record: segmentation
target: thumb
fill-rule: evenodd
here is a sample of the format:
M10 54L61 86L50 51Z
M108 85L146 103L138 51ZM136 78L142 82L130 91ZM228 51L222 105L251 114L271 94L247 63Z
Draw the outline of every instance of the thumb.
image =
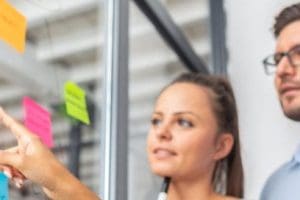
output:
M3 165L9 165L18 169L18 164L19 159L20 159L18 154L13 152L6 151L0 150L0 164Z

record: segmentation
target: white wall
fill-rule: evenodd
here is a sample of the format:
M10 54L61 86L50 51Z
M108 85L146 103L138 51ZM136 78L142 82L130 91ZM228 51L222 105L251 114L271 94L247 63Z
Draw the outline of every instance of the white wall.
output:
M271 33L271 29L273 22L273 17L278 13L281 8L297 1L285 0L253 0L249 1L233 0L228 0L224 2L227 13L227 44L229 51L229 74L233 84L237 99L239 111L242 145L246 176L246 196L251 199L257 199L265 181L268 176L285 161L290 159L298 143L300 143L300 124L286 119L283 115L280 108L273 85L273 77L265 76L261 62L262 59L273 51L275 42Z

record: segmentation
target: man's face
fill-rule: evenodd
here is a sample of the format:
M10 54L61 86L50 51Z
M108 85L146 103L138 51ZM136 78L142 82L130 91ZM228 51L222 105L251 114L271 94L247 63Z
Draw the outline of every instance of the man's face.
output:
M285 57L284 55L278 64L276 73L275 78L275 84L278 95L284 114L289 118L300 122L300 66L293 66L286 55ZM277 42L276 49L276 53L283 52L287 52L296 47L300 45L300 20L293 22L286 26L281 32L278 37ZM297 50L293 57L293 60L297 60L297 57L300 61L300 50L298 54Z

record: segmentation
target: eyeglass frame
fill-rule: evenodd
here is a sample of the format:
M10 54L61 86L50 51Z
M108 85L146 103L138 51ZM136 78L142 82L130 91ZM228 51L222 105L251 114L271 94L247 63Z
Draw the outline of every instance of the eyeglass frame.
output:
M276 68L277 68L278 65L283 58L283 57L287 56L289 63L291 66L296 67L300 66L300 58L299 60L299 64L295 64L293 61L292 56L291 58L291 53L296 52L294 51L298 50L300 54L300 44L296 45L289 50L284 52L278 52L270 55L265 58L262 62L264 66L265 72L268 75L274 74L270 72L269 73L268 67L272 66ZM274 62L276 63L272 63L268 62L268 58L269 59L271 58L276 61ZM275 59L275 55L276 56L279 55L280 57L280 58L277 62Z

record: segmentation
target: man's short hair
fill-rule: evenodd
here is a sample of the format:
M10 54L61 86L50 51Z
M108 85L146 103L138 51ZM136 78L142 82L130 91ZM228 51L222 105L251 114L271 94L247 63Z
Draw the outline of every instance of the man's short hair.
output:
M282 10L275 19L275 23L273 27L274 31L274 36L277 38L282 30L289 24L297 20L300 20L300 3L298 3L287 7Z

